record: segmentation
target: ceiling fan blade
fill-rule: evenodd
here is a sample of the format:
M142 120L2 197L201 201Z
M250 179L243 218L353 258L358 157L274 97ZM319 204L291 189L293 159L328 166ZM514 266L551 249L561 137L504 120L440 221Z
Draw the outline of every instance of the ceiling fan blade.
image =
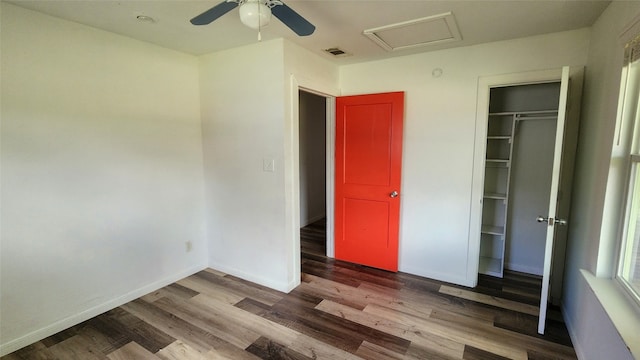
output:
M194 25L206 25L212 22L238 6L238 2L229 2L225 1L221 3L193 18L189 21Z
M292 9L285 4L283 2L282 5L278 5L274 6L271 10L273 15L277 17L281 21L298 35L301 36L307 36L312 34L315 30L315 26L313 25Z

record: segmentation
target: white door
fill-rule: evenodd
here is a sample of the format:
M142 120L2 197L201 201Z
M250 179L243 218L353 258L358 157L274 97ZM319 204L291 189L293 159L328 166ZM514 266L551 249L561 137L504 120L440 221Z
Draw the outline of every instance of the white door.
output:
M552 259L553 255L554 242L556 237L556 228L559 226L566 226L566 219L562 219L558 218L558 198L563 156L563 148L568 100L570 67L564 67L562 71L557 123L551 183L551 187L548 214L542 214L537 220L547 227L546 235L542 285L539 314L538 333L544 334L548 301Z

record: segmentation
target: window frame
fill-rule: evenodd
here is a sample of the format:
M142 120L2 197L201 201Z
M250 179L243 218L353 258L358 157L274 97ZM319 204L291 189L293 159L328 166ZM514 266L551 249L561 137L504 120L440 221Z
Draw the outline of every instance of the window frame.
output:
M620 238L621 242L619 250L619 261L616 273L616 279L630 296L640 306L640 287L634 287L625 277L628 270L628 252L633 257L632 250L628 247L637 245L629 244L629 241L634 241L637 236L633 237L629 234L633 219L632 215L636 215L634 221L638 221L638 214L634 214L639 210L633 208L633 202L640 202L640 185L636 184L637 178L635 177L640 176L640 155L634 154L629 156L629 169L627 179L627 194L625 197L625 207L623 215L623 230ZM633 229L635 233L640 232L640 226ZM636 254L636 258L640 254Z
M633 54L640 46L640 33L627 43L625 50L625 61L622 71L620 91L619 114L620 128L617 135L617 141L620 142L622 136L630 136L624 153L624 194L621 199L621 216L619 236L619 246L617 250L618 261L615 271L615 278L628 295L640 306L640 285L635 287L624 277L626 270L629 270L626 253L632 253L630 241L634 243L640 230L638 226L633 224L634 220L637 224L640 210L637 205L634 209L634 202L640 202L640 183L636 183L640 174L640 54ZM630 227L634 225L634 237L630 237ZM640 254L636 254L637 261L640 261Z

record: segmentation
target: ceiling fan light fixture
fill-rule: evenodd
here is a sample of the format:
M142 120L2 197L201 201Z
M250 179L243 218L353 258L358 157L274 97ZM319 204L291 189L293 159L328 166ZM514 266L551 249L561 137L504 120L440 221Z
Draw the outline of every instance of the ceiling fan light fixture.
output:
M248 27L254 29L258 29L264 27L269 24L271 17L271 9L260 1L246 1L240 6L239 10L241 22Z

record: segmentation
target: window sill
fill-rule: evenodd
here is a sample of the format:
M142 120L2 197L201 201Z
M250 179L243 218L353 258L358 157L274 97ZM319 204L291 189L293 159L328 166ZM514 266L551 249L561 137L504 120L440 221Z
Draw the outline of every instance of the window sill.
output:
M636 304L632 301L621 287L614 280L606 278L597 278L590 272L586 270L580 270L583 276L608 315L628 349L635 358L640 359L640 343L638 340L638 334L640 334L640 313Z

